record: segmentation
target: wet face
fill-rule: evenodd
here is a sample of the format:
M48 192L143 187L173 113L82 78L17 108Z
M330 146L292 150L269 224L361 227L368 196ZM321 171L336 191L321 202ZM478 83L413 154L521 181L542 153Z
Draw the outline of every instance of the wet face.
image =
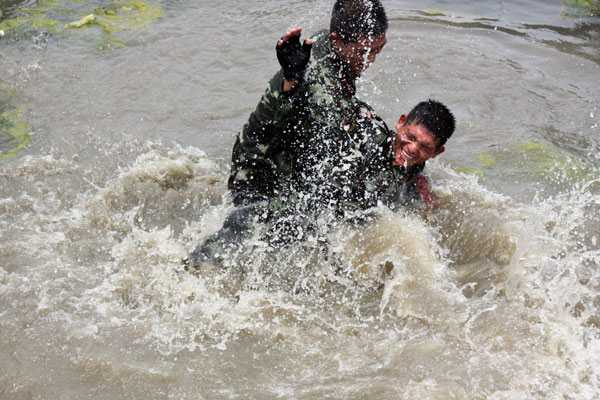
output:
M422 163L440 154L445 150L443 145L438 148L438 143L434 135L427 130L423 125L419 125L418 121L414 121L410 124L406 124L406 116L402 114L396 126L397 133L394 139L392 146L395 164L401 166L408 167Z
M377 55L381 52L386 42L386 38L385 33L378 36L366 38L367 37L361 37L355 42L344 43L336 32L330 33L330 41L334 50L339 57L344 60L350 69L357 74L364 72L375 60Z

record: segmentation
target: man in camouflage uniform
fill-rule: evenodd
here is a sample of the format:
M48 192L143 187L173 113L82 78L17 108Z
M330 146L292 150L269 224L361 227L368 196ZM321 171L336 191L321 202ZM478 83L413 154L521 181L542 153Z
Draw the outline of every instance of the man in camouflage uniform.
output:
M430 99L416 105L407 115L402 115L397 122L395 134L385 129L375 128L365 139L365 144L361 149L363 156L357 184L362 190L363 195L360 199L362 208L374 206L381 203L393 209L398 205L419 198L431 209L437 206L435 197L431 191L427 180L422 174L426 161L435 157L445 151L445 144L455 130L455 118L448 108L440 102ZM380 126L378 123L371 126Z
M229 184L237 208L225 222L222 230L211 237L189 257L193 261L207 259L227 246L237 247L254 222L269 222L270 242L286 242L303 237L302 226L319 214L338 215L376 205L380 200L392 206L410 191L424 166L424 162L392 168L395 158L392 137L382 120L374 116L372 109L354 96L356 79L373 61L385 43L386 17L379 2L352 0L345 2L337 2L332 17L332 32L320 31L300 47L299 42L300 28L287 32L277 46L279 60L283 68L273 78L259 104L238 136L234 146ZM369 4L353 22L351 33L344 25L339 27L344 5L348 7ZM362 25L363 33L367 28L370 35L361 35L357 25ZM373 27L374 19L381 23Z
M387 18L380 0L337 0L334 5L329 32L321 31L314 36L315 45L312 59L307 67L310 58L311 41L305 42L302 53L295 53L286 61L293 61L283 67L271 80L264 95L236 140L232 156L232 170L228 185L233 195L234 204L238 207L225 222L222 230L208 239L188 257L188 263L206 258L206 253L214 253L220 243L228 242L228 246L239 243L253 222L273 219L274 212L282 222L294 215L292 208L297 208L298 194L304 194L317 180L320 162L335 146L335 138L342 138L346 128L352 125L357 105L355 95L355 80L374 60L386 42ZM298 80L304 82L305 94L310 105L300 113L297 105L301 90L290 90ZM299 29L287 33L284 39L299 36ZM322 132L322 136L312 136L313 132ZM319 138L330 136L320 143ZM313 192L309 197L317 200ZM310 202L302 202L307 208ZM299 54L300 61L293 58ZM311 176L310 182L304 178Z
M356 112L359 103L355 96L355 80L374 61L386 42L387 18L379 0L337 0L333 9L330 29L318 32L302 46L301 51L284 52L291 47L282 45L290 39L298 43L301 27L286 33L277 47L282 70L275 74L257 107L238 136L232 153L232 170L228 185L233 194L235 205L248 204L278 196L282 188L289 184L302 182L308 174L316 172L313 167L332 154L331 150L346 138L346 131L355 124ZM299 96L302 104L298 106Z

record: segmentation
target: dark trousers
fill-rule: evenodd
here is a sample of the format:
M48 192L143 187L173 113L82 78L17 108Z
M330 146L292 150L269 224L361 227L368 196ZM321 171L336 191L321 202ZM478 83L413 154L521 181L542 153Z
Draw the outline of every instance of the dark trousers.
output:
M244 239L248 237L252 234L254 224L257 220L256 215L256 207L253 205L235 208L224 222L222 228L217 232L207 238L190 253L183 261L186 271L193 269L197 269L200 264L205 263L211 263L215 265L222 266L224 259L236 251L241 249Z

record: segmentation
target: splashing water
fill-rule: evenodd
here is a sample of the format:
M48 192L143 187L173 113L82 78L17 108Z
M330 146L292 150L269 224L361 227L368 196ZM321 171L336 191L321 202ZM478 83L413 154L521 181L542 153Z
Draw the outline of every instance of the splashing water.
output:
M357 86L383 118L392 120L425 97L436 97L448 104L460 123L443 156L427 163L440 203L439 210L374 208L367 223L317 221L319 232L280 250L270 248L259 234L249 239L244 252L231 256L226 270L208 264L195 275L184 271L180 260L205 238L217 231L233 207L225 190L233 133L243 125L276 65L271 44L297 16L277 2L205 4L170 2L150 28L123 32L126 47L107 52L94 51L76 35L59 36L38 46L30 39L0 38L2 80L24 102L22 118L37 134L12 157L0 160L0 398L475 398L597 398L600 391L600 309L599 192L596 124L598 95L591 85L599 70L593 33L585 42L580 33L598 21L557 20L561 5L509 10L500 2L484 2L490 12L464 4L386 5L390 24L387 47ZM326 26L331 4L319 1L302 22L314 29ZM527 26L519 21L521 11L534 20Z

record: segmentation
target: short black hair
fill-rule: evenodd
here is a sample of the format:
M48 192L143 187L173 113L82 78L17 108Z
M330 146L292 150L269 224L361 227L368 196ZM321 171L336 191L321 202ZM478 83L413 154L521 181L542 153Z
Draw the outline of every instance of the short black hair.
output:
M334 5L330 25L330 31L338 34L344 43L355 42L361 37L369 38L379 36L385 33L388 27L388 20L383 6L379 0L337 0Z
M407 116L405 124L409 125L416 121L419 125L423 125L427 130L433 134L438 142L438 148L444 145L454 132L456 125L456 121L454 116L450 110L443 104L433 99L429 99L416 105Z

